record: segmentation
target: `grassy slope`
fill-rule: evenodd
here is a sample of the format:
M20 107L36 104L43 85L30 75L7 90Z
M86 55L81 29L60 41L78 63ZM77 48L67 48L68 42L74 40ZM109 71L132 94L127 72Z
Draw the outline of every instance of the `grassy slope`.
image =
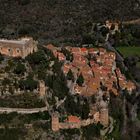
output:
M117 50L119 50L121 54L125 55L124 56L124 57L133 56L137 55L140 56L140 47L118 47Z

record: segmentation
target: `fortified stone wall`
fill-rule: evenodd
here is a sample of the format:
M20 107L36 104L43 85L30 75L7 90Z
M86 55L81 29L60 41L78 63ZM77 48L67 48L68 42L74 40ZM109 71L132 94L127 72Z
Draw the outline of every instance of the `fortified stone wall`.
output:
M58 115L53 115L52 118L52 130L54 131L58 131L60 129L69 129L78 128L82 127L87 126L94 123L97 124L99 121L103 126L107 126L109 124L109 120L108 116L109 118L108 114L108 110L102 110L99 115L99 118L96 118L96 117L92 119L90 119L90 118L86 120L82 120L79 122L59 122L59 118Z

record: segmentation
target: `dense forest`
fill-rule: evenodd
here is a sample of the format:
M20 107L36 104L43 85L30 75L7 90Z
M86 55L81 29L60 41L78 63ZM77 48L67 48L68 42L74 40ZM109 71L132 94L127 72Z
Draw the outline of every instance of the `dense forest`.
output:
M50 41L55 40L61 42L71 42L73 41L80 42L83 35L91 30L93 23L105 21L107 19L116 19L121 21L135 19L140 17L140 0L58 0L4 0L0 0L0 37L14 38L25 35L29 35L34 36L34 38Z

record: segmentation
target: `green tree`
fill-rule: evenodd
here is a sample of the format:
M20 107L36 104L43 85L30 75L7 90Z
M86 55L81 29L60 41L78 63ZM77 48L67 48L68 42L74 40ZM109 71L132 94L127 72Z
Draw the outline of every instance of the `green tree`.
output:
M53 83L53 87L54 95L58 97L59 99L63 99L66 95L68 91L68 87L67 89L65 81L61 80L58 76L54 81Z
M90 111L89 103L87 101L85 102L84 103L81 108L82 109L81 114L82 112L81 117L83 119L87 119L89 115Z
M0 62L4 60L4 58L2 54L0 52Z
M26 57L26 58L30 64L35 65L37 65L46 61L47 61L45 54L46 53L42 50L38 50L40 51L35 52L32 54Z
M72 69L70 69L67 74L67 78L68 80L72 80L74 83L74 76L71 70Z
M53 71L56 73L60 74L62 65L63 64L56 59L54 64L53 67Z
M18 2L19 4L24 6L25 5L29 4L30 2L30 0L18 0Z
M81 73L78 78L77 81L76 81L79 86L82 86L84 82L84 79L82 73Z
M74 60L73 59L73 57L72 53L67 50L68 49L63 48L61 52L65 55L67 60L70 61Z
M19 83L19 87L22 89L24 89L32 91L37 88L38 82L36 81L31 78L27 78L26 80L20 80Z
M4 78L2 82L2 85L6 86L4 85L9 85L11 83L10 79L6 78Z
M21 62L19 62L14 70L14 73L19 74L23 74L26 70L25 65L20 63Z
M94 139L94 137L100 137L100 130L102 129L102 125L99 123L95 124L91 124L85 127L82 127L82 133L83 131L82 135L83 133L83 138L87 140Z

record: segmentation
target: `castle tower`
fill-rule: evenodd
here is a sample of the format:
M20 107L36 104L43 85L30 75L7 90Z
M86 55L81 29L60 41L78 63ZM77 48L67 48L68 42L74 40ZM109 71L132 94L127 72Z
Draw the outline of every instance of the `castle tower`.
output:
M54 113L52 116L52 121L51 126L52 124L52 130L55 131L59 131L59 119L58 114Z
M42 79L40 82L39 80L39 93L41 97L45 96L46 90L45 83Z

